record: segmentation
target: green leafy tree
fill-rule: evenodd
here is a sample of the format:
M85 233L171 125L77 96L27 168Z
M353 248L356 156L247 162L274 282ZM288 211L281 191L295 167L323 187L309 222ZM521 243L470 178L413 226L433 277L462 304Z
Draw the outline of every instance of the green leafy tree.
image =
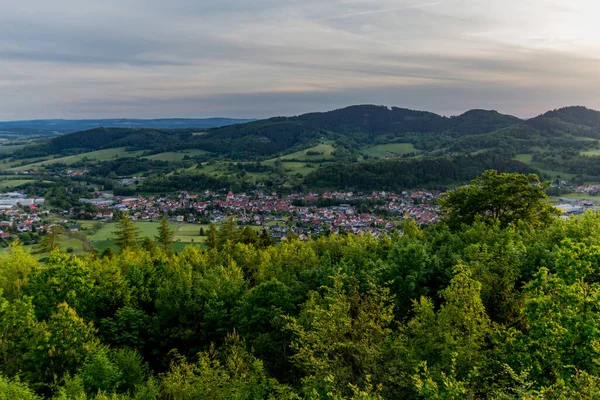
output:
M73 258L66 254L55 250L49 257L46 268L39 270L36 275L32 277L27 291L33 298L33 302L38 318L45 320L55 311L58 304L66 302L76 309L80 314L84 314L92 298L93 281L90 276L91 271L82 259Z
M124 213L117 224L117 229L112 233L115 235L116 239L117 246L122 250L127 249L132 249L137 247L138 243L139 230L133 223L130 218L128 213Z
M150 252L154 251L157 247L155 241L149 237L144 237L140 242L140 247L146 251Z
M22 297L23 293L23 289L28 284L31 274L39 268L39 263L28 253L24 249L18 239L9 245L9 254L0 260L0 288L5 298L9 300Z
M115 312L114 316L102 319L99 324L100 332L106 343L120 347L125 346L132 348L144 348L149 335L150 325L150 317L144 311L127 306L119 309Z
M182 359L172 363L170 371L163 377L162 384L164 397L177 400L190 399L238 399L242 400L261 399L298 399L289 387L280 384L274 379L267 376L261 361L257 359L248 353L241 338L236 334L230 334L226 339L225 345L217 352L214 347L207 351L199 353L197 363L191 364Z
M175 232L174 230L170 229L168 220L164 217L161 217L160 224L158 230L158 234L155 238L165 252L168 250L170 244L174 242L174 238Z
M263 248L267 248L273 245L273 241L267 230L268 229L263 228L260 235L259 239L260 247Z
M259 238L257 234L254 229L253 229L249 226L245 226L242 230L239 236L239 240L241 243L254 245L258 242Z
M387 290L371 286L369 293L360 293L355 286L344 287L344 276L339 274L334 279L332 287L323 287L323 297L314 292L304 305L298 318L289 317L289 328L294 334L296 338L293 343L296 353L293 357L293 362L306 374L302 381L306 395L315 392L324 397L329 392L336 392L346 395L351 395L352 385L363 388L369 385L369 378L376 370L383 342L388 339L391 333L390 325L393 319L393 307Z
M459 187L445 194L439 201L441 208L446 214L446 220L451 227L457 228L464 224L471 225L478 217L489 222L498 221L504 227L521 220L534 225L547 225L558 212L547 201L545 190L549 183L542 183L535 174L526 175L515 173L499 173L494 170L488 170L481 176L473 180L471 184Z
M206 245L211 249L216 249L217 247L218 240L218 236L216 227L214 223L211 223L209 226L207 236L205 242Z
M242 336L247 340L254 350L255 354L264 362L269 372L274 376L286 379L285 372L290 370L287 354L289 350L289 334L283 329L285 325L284 315L292 315L295 309L290 290L282 283L274 279L258 286L245 293L233 313L237 328Z
M23 382L17 379L9 379L2 375L0 375L0 399L5 400L40 400L41 398Z
M89 393L96 393L100 391L110 393L114 393L122 381L122 372L109 357L109 352L105 349L101 349L89 357L82 367L80 372L85 390Z
M24 356L30 349L32 344L32 340L37 324L33 306L30 297L27 297L9 302L0 297L0 372L9 376L13 376L26 368Z
M402 227L402 228L404 235L408 236L408 237L421 239L425 236L423 232L419 227L414 219L409 219L407 220L406 220Z
M490 339L492 324L487 315L480 296L481 284L472 278L472 271L460 263L455 269L456 274L448 287L440 292L443 302L437 312L431 299L423 297L415 304L415 315L409 322L407 328L407 340L409 351L419 366L424 362L429 369L434 380L441 384L449 375L452 379L468 381L478 368L486 367L488 358L485 351L486 340ZM472 394L474 389L470 388Z
M41 385L40 389L45 390L54 387L63 376L68 373L73 374L82 366L86 359L95 353L99 347L99 342L95 335L96 331L91 323L87 323L66 303L61 303L47 322L40 323L35 332L32 346L25 356L29 364L29 380Z
M229 241L233 243L237 242L239 240L240 232L239 232L236 218L234 216L230 216L224 221L219 230L217 244L219 249L222 249L226 244Z
M64 229L59 225L54 224L49 227L41 242L39 244L35 252L39 254L45 253L49 253L59 248L62 238L64 234Z
M566 240L556 255L556 272L552 273L546 268L541 268L535 277L526 287L526 299L524 312L528 322L528 330L523 333L512 330L505 342L507 346L506 352L517 370L529 370L529 376L540 386L549 386L562 382L569 382L579 370L594 376L600 376L600 367L597 361L600 359L600 285L598 278L597 266L600 261L600 246L594 245L589 246Z
M146 384L150 373L148 365L137 350L130 348L122 348L118 349L112 350L109 355L111 361L121 374L121 379L118 386L118 391L122 393L128 393L132 394L139 388Z

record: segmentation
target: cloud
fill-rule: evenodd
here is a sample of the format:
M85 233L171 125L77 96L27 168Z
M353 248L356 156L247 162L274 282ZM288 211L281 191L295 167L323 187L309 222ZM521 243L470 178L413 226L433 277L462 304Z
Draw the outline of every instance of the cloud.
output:
M542 0L444 0L428 3L403 0L333 0L325 2L313 0L223 0L218 2L203 0L141 0L90 2L64 0L59 3L34 0L23 4L11 2L0 18L0 119L55 117L91 117L222 116L261 117L327 109L357 103L376 103L452 113L475 107L493 108L529 117L548 108L576 103L600 108L599 52L600 32L590 15L596 4L591 0L576 0L565 6L553 6Z

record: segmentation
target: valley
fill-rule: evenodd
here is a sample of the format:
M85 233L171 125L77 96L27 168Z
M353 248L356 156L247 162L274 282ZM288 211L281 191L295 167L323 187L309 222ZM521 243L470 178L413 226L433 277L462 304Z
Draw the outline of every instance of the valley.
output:
M46 138L23 136L0 142L0 191L46 199L44 207L50 214L37 224L39 229L58 220L67 231L76 226L61 246L77 254L93 249L99 253L115 247L112 221L96 214L128 211L144 237L154 238L159 218L166 215L177 235L172 249L182 249L187 243L202 247L206 238L199 229L206 231L211 222L221 224L226 216L235 216L238 221L259 230L265 228L276 241L289 232L304 237L340 231L332 216L342 200L316 208L304 199L304 208L292 207L292 201L337 193L352 193L348 201L364 203L360 211L366 217L347 226L351 233L362 232L362 222L376 235L392 231L408 217L426 225L438 216L435 197L429 199L428 217L421 221L420 214L406 213L387 197L420 191L438 193L469 181L490 168L503 172L534 173L553 184L548 190L554 204L561 204L560 198L594 199L595 191L586 189L600 182L600 113L580 106L551 111L533 119L523 120L492 111L476 110L451 118L425 112L375 106L352 106L345 109L286 118L280 117L207 129L202 131L184 128L165 130L150 128L98 128ZM202 195L213 192L208 202L210 209L198 211L195 200L173 208L156 200ZM262 196L273 196L273 204L283 201L278 211L267 206L257 214L250 205ZM95 204L94 197L132 199L136 207ZM228 191L240 199L235 212L226 206ZM17 235L34 249L37 236L28 237L27 227ZM373 193L385 192L385 204L369 200ZM5 212L17 225L29 217L17 219ZM359 213L353 204L350 213ZM299 213L310 217L298 218Z

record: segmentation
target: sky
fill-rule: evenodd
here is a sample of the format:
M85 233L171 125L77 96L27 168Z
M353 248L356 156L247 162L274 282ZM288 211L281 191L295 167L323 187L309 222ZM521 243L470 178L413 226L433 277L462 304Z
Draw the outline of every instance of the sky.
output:
M329 110L355 104L376 104L432 111L446 115L456 115L473 108L492 109L526 118L562 106L583 105L600 110L600 2L593 0L167 0L0 0L0 120L51 118L91 118L226 117L259 118Z

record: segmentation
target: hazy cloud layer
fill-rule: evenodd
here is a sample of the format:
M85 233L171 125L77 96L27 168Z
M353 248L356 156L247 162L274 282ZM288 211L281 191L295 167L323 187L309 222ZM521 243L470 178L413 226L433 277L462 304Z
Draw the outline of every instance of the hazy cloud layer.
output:
M600 4L595 0L409 0L216 0L126 0L82 1L0 0L0 119L116 117L206 116L259 117L330 109L358 103L385 104L455 114L474 107L496 109L521 116L531 116L548 109L577 103L600 109Z

